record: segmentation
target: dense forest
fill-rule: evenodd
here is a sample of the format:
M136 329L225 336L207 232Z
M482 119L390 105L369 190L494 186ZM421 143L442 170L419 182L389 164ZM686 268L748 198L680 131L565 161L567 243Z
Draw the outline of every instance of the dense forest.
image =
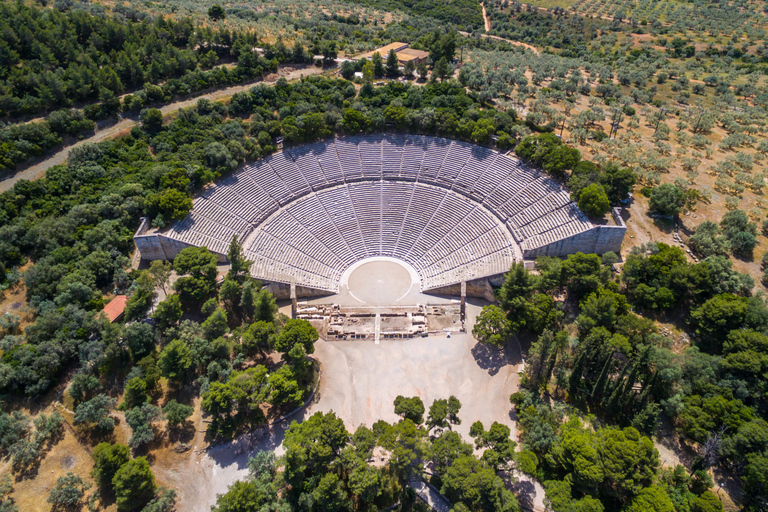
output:
M246 34L233 34L226 29L194 27L191 18L177 22L159 17L153 18L130 8L118 7L113 15L82 10L62 12L58 9L41 9L18 3L3 3L0 7L2 88L0 94L0 116L12 116L37 113L98 100L116 113L119 107L118 97L123 93L142 88L145 83L156 83L171 78L178 78L197 69L209 69L224 59L230 59L242 49L252 47L255 41Z

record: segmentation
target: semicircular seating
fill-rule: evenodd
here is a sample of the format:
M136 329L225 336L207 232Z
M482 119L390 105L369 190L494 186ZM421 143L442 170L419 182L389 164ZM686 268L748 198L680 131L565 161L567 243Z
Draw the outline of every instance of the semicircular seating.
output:
M522 260L521 243L528 248L544 245L593 227L559 184L515 159L482 147L451 140L422 136L385 135L368 137L348 137L289 149L248 166L205 190L194 202L193 211L163 234L186 244L206 247L215 252L225 255L232 235L237 235L253 265L252 275L267 281L289 283L336 292L342 272L356 260L376 256L387 256L403 259L420 273L422 291L505 272L514 260Z

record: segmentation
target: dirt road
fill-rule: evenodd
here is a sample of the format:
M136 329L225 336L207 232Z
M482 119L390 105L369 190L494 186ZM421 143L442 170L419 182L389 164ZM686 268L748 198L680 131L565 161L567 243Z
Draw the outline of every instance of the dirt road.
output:
M131 119L124 119L109 127L98 131L92 136L77 143L63 148L54 154L37 163L19 171L14 174L0 176L0 193L9 190L20 179L34 180L44 176L45 171L51 167L65 162L71 150L86 143L95 143L108 140L128 131L140 123ZM196 104L198 100L205 98L214 101L228 98L238 92L247 91L257 83L274 83L280 78L291 80L311 75L323 73L323 69L311 65L301 68L284 68L280 70L268 80L255 80L248 83L216 90L211 92L195 96L159 107L164 117L178 110L190 107Z
M516 41L489 34L481 34L481 37L485 38L489 38L497 40L504 41L516 46L520 46L531 50L538 55L540 54L539 50L533 46L519 41ZM459 31L459 34L468 37L472 35L469 32ZM490 21L488 25L490 28Z
M480 3L482 10L482 15L483 15L485 31L489 32L491 28L490 18L489 20L485 6L483 2Z

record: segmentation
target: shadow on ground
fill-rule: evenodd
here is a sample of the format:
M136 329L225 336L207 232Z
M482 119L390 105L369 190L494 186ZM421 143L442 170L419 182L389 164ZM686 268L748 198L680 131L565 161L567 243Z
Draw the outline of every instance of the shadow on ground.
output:
M492 376L497 374L504 367L508 365L515 365L522 362L520 351L517 341L513 340L502 349L498 349L489 346L483 343L478 343L470 350L479 367L487 371Z
M523 510L534 510L536 490L532 481L520 479L512 485L510 489L517 497L520 509Z

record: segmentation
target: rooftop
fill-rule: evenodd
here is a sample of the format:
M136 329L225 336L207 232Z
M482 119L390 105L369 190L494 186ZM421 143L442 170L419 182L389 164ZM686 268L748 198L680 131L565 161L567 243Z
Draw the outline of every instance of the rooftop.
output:
M382 58L386 58L391 49L397 52L402 50L408 48L408 43L398 42L394 42L387 45L374 50L356 57L357 61L364 58L371 59L375 53L379 53L382 57Z
M103 309L103 311L111 323L113 323L120 318L123 314L127 303L128 297L125 295L118 295L107 304Z
M416 59L426 59L429 55L429 51L418 50L409 48L405 48L397 52L398 59L402 61L406 61Z

